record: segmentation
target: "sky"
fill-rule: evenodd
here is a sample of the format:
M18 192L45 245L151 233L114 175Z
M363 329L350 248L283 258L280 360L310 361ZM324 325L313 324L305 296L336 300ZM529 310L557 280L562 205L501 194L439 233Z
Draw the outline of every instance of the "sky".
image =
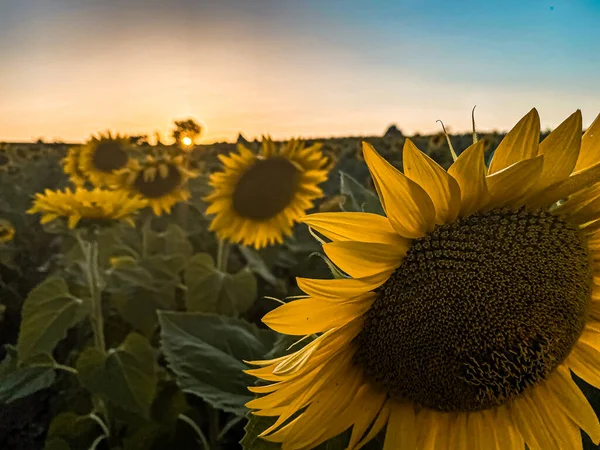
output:
M554 128L574 110L581 108L586 126L600 111L600 58L596 44L600 41L600 0L85 0L1 0L0 5L0 141L59 140L78 143L103 130L132 134L168 134L173 120L192 117L204 125L203 142L234 141L240 131L248 140L268 134L275 138L380 135L393 123L406 134L439 132L439 118L455 133L469 130L471 109L476 105L477 127L481 130L507 130L534 105L539 110L543 128Z

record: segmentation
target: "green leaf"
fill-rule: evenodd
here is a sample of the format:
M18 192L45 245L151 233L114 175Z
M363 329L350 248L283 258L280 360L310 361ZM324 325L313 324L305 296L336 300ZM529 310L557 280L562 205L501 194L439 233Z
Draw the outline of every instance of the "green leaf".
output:
M240 442L244 450L277 450L281 449L281 445L278 443L270 442L259 437L260 434L274 423L275 419L271 417L257 416L249 412L247 416L248 421L244 429L245 431L244 436Z
M193 254L193 247L188 238L186 231L176 224L170 223L167 229L161 236L164 241L164 250L167 255L180 254L188 260Z
M71 448L68 443L68 442L61 438L56 438L56 437L46 441L44 448L44 450L71 450Z
M63 440L77 448L87 448L94 438L98 436L101 431L97 423L92 420L88 415L79 415L73 412L63 412L53 417L52 421L49 426L46 438L46 449L52 441Z
M111 306L115 308L123 320L130 324L135 330L141 332L145 337L150 337L154 331L158 323L158 319L156 313L157 305L149 295L127 295L123 293L114 293L109 298Z
M165 255L157 254L146 258L143 262L148 271L162 278L165 278L179 282L180 274L187 266L189 259L182 254L177 254Z
M368 189L345 172L340 172L340 192L346 197L346 201L342 206L344 211L357 212L367 212L385 215L385 214L377 195Z
M31 291L24 303L22 313L22 318L17 346L17 350L20 361L24 361L38 353L52 353L57 343L65 337L68 330L79 322L87 312L87 305L81 300L76 298L70 294L67 283L61 278L48 278Z
M262 330L242 320L204 313L184 313L159 311L159 319L162 330L162 348L170 367L176 375L178 384L184 392L197 395L215 407L242 416L247 410L243 405L253 397L246 387L254 384L254 378L244 373L248 367L242 360L262 359L273 346L275 334L269 330Z
M117 292L130 291L134 290L140 286L147 290L156 290L155 279L149 271L144 267L138 264L126 264L111 269L107 278L108 290L112 292Z
M149 409L155 397L157 380L155 356L155 351L146 338L136 333L130 333L125 340L118 348L109 350L106 354L95 348L88 348L81 353L76 365L82 385L92 393L102 395L117 406L146 418L149 418Z
M55 370L51 367L19 367L17 363L17 357L16 352L13 347L8 347L6 357L0 364L0 403L10 403L15 400L25 397L52 385L55 380Z
M272 285L277 286L279 283L278 279L273 274L270 270L266 263L259 252L253 248L241 245L237 246L246 260L248 269L255 273L261 277L266 281Z
M226 315L237 315L246 311L255 301L257 293L257 286L255 277L249 269L245 268L233 275L218 271L211 256L205 253L201 253L193 256L185 273L185 280L187 288L185 300L187 310L191 312L213 312Z

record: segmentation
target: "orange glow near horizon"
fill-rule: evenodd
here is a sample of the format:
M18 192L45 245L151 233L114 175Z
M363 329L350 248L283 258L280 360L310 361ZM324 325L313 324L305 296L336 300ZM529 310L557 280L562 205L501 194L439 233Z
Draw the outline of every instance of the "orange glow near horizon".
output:
M439 132L439 118L454 132L467 132L471 129L470 112L475 104L478 130L509 130L532 106L539 109L543 128L554 127L579 107L583 112L585 126L597 115L598 97L589 86L595 83L591 71L584 79L566 84L548 77L552 72L536 63L526 73L512 70L505 77L492 73L477 72L493 64L477 62L466 45L479 45L479 41L468 41L449 61L438 38L424 34L406 45L405 35L385 36L385 29L369 28L370 36L362 36L358 28L328 19L326 28L316 23L317 15L305 24L299 13L289 13L290 28L280 24L272 29L269 16L252 16L256 23L230 12L199 25L184 11L169 23L164 14L176 14L164 5L165 13L139 18L143 10L112 12L73 12L65 10L51 20L44 15L29 24L19 24L0 57L6 70L0 71L0 141L44 141L84 142L91 136L107 130L133 135L145 134L169 142L174 120L192 117L204 126L198 143L233 142L241 132L249 141L267 134L276 139L382 135L390 124L395 124L406 134ZM363 37L372 38L370 46L361 46ZM483 56L493 61L493 48ZM98 15L106 13L103 22ZM427 65L433 60L438 66Z

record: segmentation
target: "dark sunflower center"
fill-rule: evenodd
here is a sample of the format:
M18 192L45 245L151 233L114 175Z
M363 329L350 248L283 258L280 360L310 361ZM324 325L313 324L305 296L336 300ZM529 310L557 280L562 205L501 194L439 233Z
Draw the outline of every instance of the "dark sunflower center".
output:
M166 176L162 177L160 173L155 174L154 179L144 180L144 172L142 169L137 175L133 184L135 189L146 198L159 198L169 194L175 190L181 185L182 177L180 170L175 165L169 164L167 166L168 171Z
M93 164L96 169L105 172L111 172L125 166L128 160L128 155L122 144L118 141L114 140L101 140L93 153Z
M473 411L494 407L519 394L528 387L544 379L566 358L582 331L585 323L592 279L586 248L578 231L559 218L540 210L533 212L496 209L438 227L429 235L414 241L404 261L379 290L379 295L367 315L363 329L356 339L357 351L355 362L363 368L367 377L387 391L391 397L410 400L420 405L442 411Z
M254 165L247 170L237 183L233 195L233 209L241 216L257 220L264 220L272 218L287 207L293 199L296 192L300 172L289 160L283 157L274 157L268 159L256 161Z

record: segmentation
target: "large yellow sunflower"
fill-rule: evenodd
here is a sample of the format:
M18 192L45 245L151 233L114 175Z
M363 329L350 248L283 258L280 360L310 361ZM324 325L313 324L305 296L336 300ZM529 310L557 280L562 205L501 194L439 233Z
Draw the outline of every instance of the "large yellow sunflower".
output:
M147 201L139 197L132 197L126 192L105 190L97 188L91 191L78 187L74 191L68 188L63 191L55 191L47 190L43 193L38 193L31 208L26 212L30 214L41 213L42 217L40 222L44 224L61 217L67 219L69 228L75 228L80 221L102 225L116 221L121 221L133 226L134 222L133 217L140 209L147 206Z
M128 167L118 172L118 180L116 184L120 189L126 190L147 200L155 215L159 216L165 213L170 213L172 208L175 204L189 199L190 193L186 186L187 181L192 177L197 176L195 172L186 169L185 159L181 155L175 156L165 154L160 156L147 156L141 163L136 160L131 160Z
M348 449L359 449L386 427L384 449L523 450L581 450L580 428L596 443L600 442L600 426L597 416L573 380L570 371L600 389L600 271L600 116L581 138L581 115L578 110L540 143L538 111L532 110L510 131L497 148L489 169L484 165L482 140L463 151L447 172L407 140L403 153L404 175L388 163L369 144L363 144L363 152L387 217L366 213L320 213L305 217L304 222L331 241L323 245L324 252L349 278L330 280L298 279L299 286L309 297L287 303L266 315L263 320L272 330L291 335L320 334L314 341L289 356L252 363L261 367L248 372L272 384L249 388L263 396L247 403L259 415L276 417L276 423L262 434L266 439L283 443L283 450L309 449L351 427Z
M11 222L4 219L0 219L0 244L6 243L12 241L14 237L15 233L15 229Z
M80 169L80 161L81 147L77 146L69 148L67 155L62 159L63 170L68 177L71 182L76 186L84 186L86 181L86 177Z
M282 244L284 235L290 235L295 222L304 216L307 209L311 208L315 199L323 196L318 184L328 179L328 160L320 150L320 143L306 148L301 141L292 140L277 150L271 140L264 138L260 153L257 155L242 145L238 145L238 153L228 156L218 155L224 166L224 171L210 175L210 184L214 191L204 199L210 203L206 213L215 215L209 229L216 232L218 237L258 248L277 242Z
M113 136L110 132L105 135L100 134L100 137L94 137L89 141L80 149L79 160L79 170L91 183L98 187L112 186L116 180L116 172L126 167L129 161L131 146L127 138L119 135Z

